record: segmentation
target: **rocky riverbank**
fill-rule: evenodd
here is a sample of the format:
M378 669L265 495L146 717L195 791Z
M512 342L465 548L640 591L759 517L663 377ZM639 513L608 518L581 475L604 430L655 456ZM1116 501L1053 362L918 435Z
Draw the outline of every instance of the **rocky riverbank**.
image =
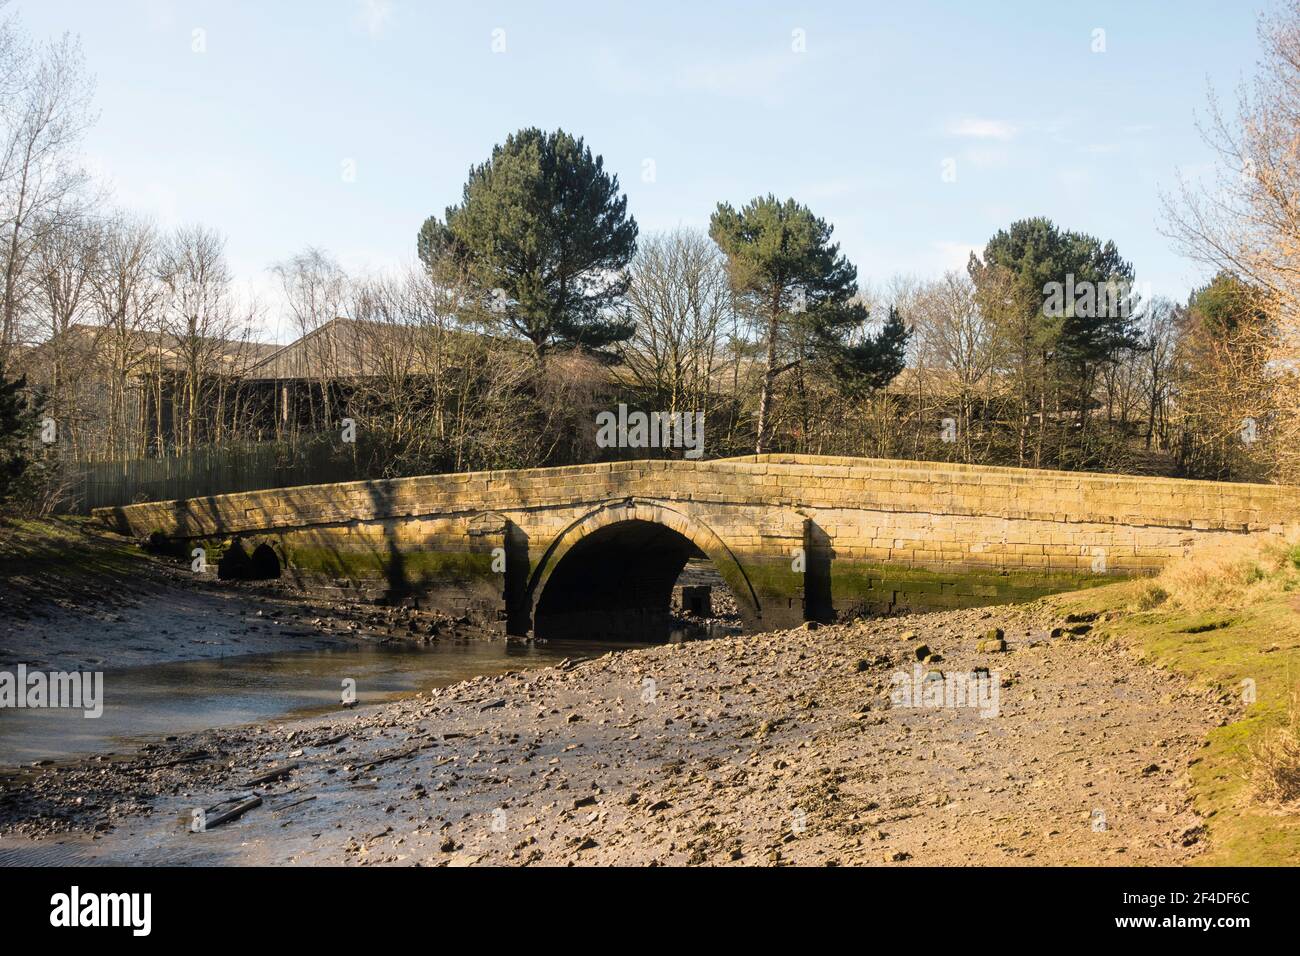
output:
M343 646L360 641L463 639L489 635L465 619L409 606L374 606L339 597L304 594L277 581L254 584L218 581L214 570L195 574L186 562L148 555L129 541L104 533L89 523L66 521L6 522L0 529L0 669L19 665L53 671L98 670L239 655Z
M60 843L84 862L593 865L618 864L1165 864L1185 862L1201 850L1202 824L1189 805L1187 770L1209 729L1227 719L1229 703L1138 661L1119 643L1094 638L1087 623L1062 621L1050 604L923 615L657 647L465 682L395 703L285 723L184 736L125 760L93 760L71 766L27 768L6 784L0 802L0 853L13 862L40 858ZM190 832L196 808L212 817L233 806L248 807L240 817L206 832Z

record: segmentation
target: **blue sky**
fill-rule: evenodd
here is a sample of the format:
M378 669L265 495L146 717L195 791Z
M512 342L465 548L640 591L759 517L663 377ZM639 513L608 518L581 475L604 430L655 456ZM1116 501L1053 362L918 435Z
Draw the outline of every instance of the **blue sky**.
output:
M833 3L541 3L332 0L308 3L16 0L22 23L34 36L79 33L97 85L98 121L84 144L89 167L111 182L121 205L153 215L162 226L198 221L221 230L240 281L266 299L266 334L282 334L267 267L310 244L327 249L351 269L381 269L410 261L421 220L458 199L466 172L511 130L530 125L576 131L617 172L642 231L705 224L719 199L739 204L761 192L796 197L830 222L863 281L881 285L893 274L938 275L1017 217L1047 215L1066 227L1113 239L1154 293L1180 298L1205 275L1201 267L1179 257L1159 231L1159 190L1175 187L1178 175L1203 176L1212 160L1194 125L1205 110L1207 83L1226 93L1253 73L1257 52L1254 3L1166 2ZM944 161L951 159L957 180L944 182ZM1093 52L1097 29L1104 30L1105 52Z

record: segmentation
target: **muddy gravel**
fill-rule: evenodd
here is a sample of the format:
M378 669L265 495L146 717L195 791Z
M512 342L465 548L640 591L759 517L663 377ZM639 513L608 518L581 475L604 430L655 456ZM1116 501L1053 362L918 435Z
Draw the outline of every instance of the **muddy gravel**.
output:
M1179 864L1201 852L1203 830L1190 805L1187 774L1207 731L1229 716L1217 697L1139 662L1118 642L1098 640L1087 623L1064 623L1046 604L913 616L623 651L546 669L475 679L394 703L283 723L183 736L133 755L17 771L0 790L0 858L10 862L397 864L402 865L764 865ZM196 808L216 819L225 809L253 804L242 816L196 833Z
M0 581L0 669L21 665L50 670L95 670L255 654L349 646L357 642L483 637L489 633L465 620L434 610L403 606L376 606L323 593L309 594L279 583L249 584L217 581L215 573L193 574L161 561L141 562L142 572L134 578L74 587L44 586L16 575Z

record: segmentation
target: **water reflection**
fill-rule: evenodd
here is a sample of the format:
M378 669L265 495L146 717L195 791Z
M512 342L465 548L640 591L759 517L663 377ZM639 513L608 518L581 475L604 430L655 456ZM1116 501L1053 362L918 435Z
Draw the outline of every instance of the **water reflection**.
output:
M613 640L553 640L546 642L468 640L419 645L402 642L232 657L109 670L104 673L104 713L97 719L86 719L80 710L34 709L0 709L0 766L85 754L129 751L147 739L339 709L346 681L353 680L358 704L373 703L448 685L477 676L548 665L566 658L593 657L611 651L647 645ZM738 627L716 623L675 628L669 638L672 643L737 634Z
M402 643L242 656L110 670L104 674L104 714L96 719L86 719L80 710L32 709L0 709L0 765L60 758L75 754L126 750L145 739L339 708L346 680L355 681L356 699L362 705L450 684L476 676L547 665L568 657L584 657L641 645L614 642L556 641L540 644L476 640L422 646Z

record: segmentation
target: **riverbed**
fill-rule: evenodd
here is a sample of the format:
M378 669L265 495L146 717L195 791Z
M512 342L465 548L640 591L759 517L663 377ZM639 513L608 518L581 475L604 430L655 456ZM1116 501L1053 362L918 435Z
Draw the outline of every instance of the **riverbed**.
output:
M220 582L144 556L133 556L137 573L115 580L57 589L44 577L0 579L0 671L85 672L103 675L103 716L87 718L80 709L0 707L0 768L94 755L120 757L152 743L192 732L322 714L349 704L366 706L463 681L638 646L623 641L531 641L509 638L433 609L420 609L411 604L380 606L273 585L259 587ZM716 625L679 627L668 636L673 642L725 633L735 629Z
M828 864L1181 864L1200 852L1204 827L1191 802L1187 770L1207 732L1228 716L1220 696L1144 664L1118 643L1064 632L1050 607L1003 607L637 648L541 667L486 675L357 709L188 734L124 760L97 758L23 770L0 791L0 862L395 865ZM921 650L948 675L986 670L1000 691L996 706L924 706L896 698L896 681L912 679ZM199 833L190 828L194 813L247 801L251 793L261 800L238 819ZM992 653L979 645L994 626L1005 631L1005 649Z
M612 642L560 641L537 643L472 638L424 645L403 641L233 656L114 669L104 672L102 716L88 719L80 709L0 709L0 766L60 760L88 754L121 755L153 740L210 729L317 714L342 708L383 702L476 677L544 666L564 660L645 645Z

